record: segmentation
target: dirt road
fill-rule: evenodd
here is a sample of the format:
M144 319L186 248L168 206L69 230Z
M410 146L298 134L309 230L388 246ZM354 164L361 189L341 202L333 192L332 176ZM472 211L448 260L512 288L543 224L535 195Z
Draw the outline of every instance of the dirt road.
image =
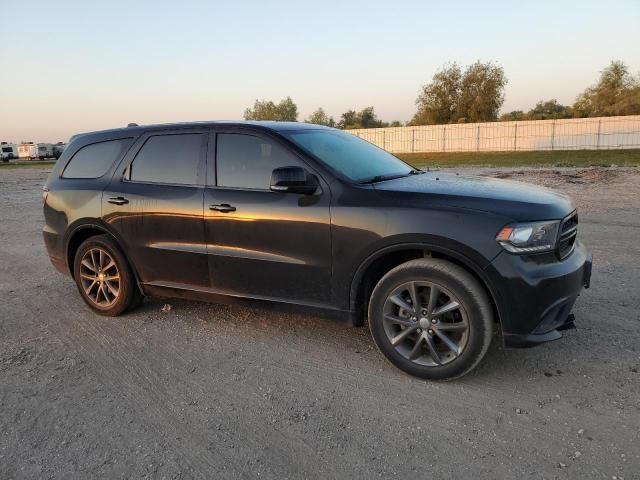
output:
M373 346L367 331L323 319L183 301L171 301L172 309L163 313L163 300L147 300L141 309L121 318L100 318L83 304L71 280L54 271L46 256L41 237L40 189L47 172L38 170L0 170L0 478L374 478L640 478L640 169L606 169L598 170L484 170L479 173L545 184L570 193L580 209L580 236L595 256L592 287L579 299L575 309L578 327L562 340L530 350L504 350L497 340L478 371L454 383L423 382L405 375L386 362Z

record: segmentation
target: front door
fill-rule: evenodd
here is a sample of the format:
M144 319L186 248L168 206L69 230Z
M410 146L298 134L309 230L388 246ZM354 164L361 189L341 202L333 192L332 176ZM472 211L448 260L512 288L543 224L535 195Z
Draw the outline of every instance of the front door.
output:
M326 183L319 178L321 186L314 195L306 195L276 192L269 190L272 169L287 166L300 166L315 174L304 161L276 138L240 129L215 131L210 142L204 203L205 230L207 242L211 288L219 292L235 295L316 304L327 304L331 301L330 294L331 265L330 192Z
M204 174L208 134L207 130L180 130L168 132L150 132L137 141L122 163L103 195L103 219L120 238L142 282L182 288L209 287L206 247L203 220Z

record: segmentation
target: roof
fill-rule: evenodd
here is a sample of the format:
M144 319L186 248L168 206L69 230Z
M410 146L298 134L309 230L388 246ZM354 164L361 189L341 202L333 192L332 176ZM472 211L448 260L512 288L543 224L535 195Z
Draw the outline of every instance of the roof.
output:
M329 127L301 122L258 121L226 121L210 121L188 122L142 125L89 132L79 135L92 135L92 134L124 132L137 133L151 129L160 129L164 130L196 127L205 128L209 128L217 126L235 127L249 126L258 127L266 130L279 131L310 129L329 129Z

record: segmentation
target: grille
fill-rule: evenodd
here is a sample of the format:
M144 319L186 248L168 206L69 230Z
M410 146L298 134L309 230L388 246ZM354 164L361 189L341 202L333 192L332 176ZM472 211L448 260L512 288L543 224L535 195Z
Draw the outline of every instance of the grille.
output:
M578 216L577 211L575 211L564 219L561 225L560 234L557 247L558 255L561 259L565 258L573 251L578 229Z

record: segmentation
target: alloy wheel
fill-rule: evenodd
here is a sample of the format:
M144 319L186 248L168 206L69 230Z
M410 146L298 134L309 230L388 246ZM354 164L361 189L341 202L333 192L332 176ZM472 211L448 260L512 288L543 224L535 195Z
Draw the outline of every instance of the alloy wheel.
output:
M395 288L387 298L384 305L383 327L389 341L399 354L417 364L425 366L440 366L450 363L462 354L468 342L469 332L469 321L463 306L457 297L447 289L434 283L425 281L406 282Z
M81 285L87 297L97 306L103 308L107 308L113 305L117 300L120 294L121 280L117 265L109 252L101 248L95 247L87 251L82 258L80 268Z

